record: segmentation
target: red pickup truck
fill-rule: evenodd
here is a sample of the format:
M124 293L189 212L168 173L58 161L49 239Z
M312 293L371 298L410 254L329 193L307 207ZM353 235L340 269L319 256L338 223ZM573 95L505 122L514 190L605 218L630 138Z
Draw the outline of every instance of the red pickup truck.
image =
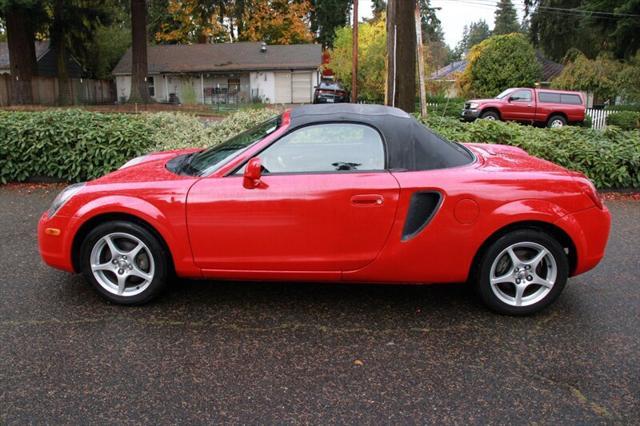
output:
M572 123L579 123L583 121L585 116L585 101L581 92L564 91L547 89L511 88L504 91L495 98L491 99L479 99L466 101L461 116L463 120L472 121L478 118L492 120L508 120L531 123L541 124L551 127L560 127Z

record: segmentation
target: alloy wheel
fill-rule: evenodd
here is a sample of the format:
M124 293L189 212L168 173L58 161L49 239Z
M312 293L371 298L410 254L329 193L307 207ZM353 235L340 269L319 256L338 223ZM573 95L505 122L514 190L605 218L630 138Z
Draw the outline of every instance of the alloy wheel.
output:
M553 287L557 279L558 269L556 260L551 252L540 244L532 242L518 242L504 249L493 261L490 271L490 283L491 289L497 298L508 305L517 307L533 305L546 297Z
M103 236L94 244L90 256L91 271L98 284L107 291L115 295L129 297L142 293L153 281L155 270L154 258L149 248L142 240L135 236L124 232L115 232Z

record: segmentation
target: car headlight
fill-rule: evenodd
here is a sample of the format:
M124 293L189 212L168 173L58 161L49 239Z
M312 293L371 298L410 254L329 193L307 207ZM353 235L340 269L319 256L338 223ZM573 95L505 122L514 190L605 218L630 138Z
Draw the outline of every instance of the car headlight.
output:
M479 104L474 102L473 102L469 104L470 109L474 109L478 108Z
M49 218L53 217L62 206L77 193L85 186L86 182L81 182L69 186L62 190L56 197L53 202L48 211L48 216Z
M132 159L128 161L118 169L122 169L128 167L133 166L145 161L148 156L149 155L144 155Z

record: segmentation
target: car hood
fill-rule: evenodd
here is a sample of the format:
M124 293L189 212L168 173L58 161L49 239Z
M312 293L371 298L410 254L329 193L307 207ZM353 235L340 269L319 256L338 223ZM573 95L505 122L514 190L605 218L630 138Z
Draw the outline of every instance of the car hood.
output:
M484 99L475 99L467 100L466 103L481 103L479 104L486 103L491 103L498 102L502 101L500 99L492 98L488 98Z
M152 182L190 178L187 176L181 176L171 172L166 167L167 162L181 155L187 154L198 151L198 149L193 148L191 149L173 150L151 153L137 158L133 164L126 163L119 169L89 183L97 184L114 183L139 182Z

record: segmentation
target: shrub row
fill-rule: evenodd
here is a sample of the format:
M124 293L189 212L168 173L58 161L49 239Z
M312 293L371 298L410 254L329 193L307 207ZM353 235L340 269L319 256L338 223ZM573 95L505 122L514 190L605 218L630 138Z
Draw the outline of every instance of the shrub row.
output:
M620 112L612 113L606 117L606 121L607 125L614 125L619 127L624 130L640 129L640 112L628 111L622 111Z
M614 104L615 105L608 105L604 108L608 110L623 111L633 111L640 112L640 104L622 104L618 105Z
M275 114L273 110L262 109L236 113L221 121L205 127L194 115L167 113L144 114L140 115L95 113L79 110L52 110L41 112L0 112L0 182L21 181L31 178L54 178L70 181L79 181L96 178L117 168L130 159L147 152L196 146L203 147L215 144L262 121Z
M98 177L120 166L129 159L147 151L153 145L152 132L147 120L143 116L120 114L104 114L85 112L77 110L53 110L42 112L0 112L0 180L3 184L9 181L22 181L32 177L47 177L73 181L78 181Z
M531 154L548 160L570 169L583 172L600 188L640 188L640 131L623 131L615 126L603 131L571 126L555 129L538 128L506 122L479 120L472 123L463 123L457 120L435 117L428 117L427 125L450 140L465 142L476 142L506 144L519 147Z
M112 171L131 158L148 152L197 146L204 147L216 144L274 115L274 110L261 109L236 113L220 121L205 125L194 116L176 113L162 113L135 115L94 113L77 110L34 112L0 112L0 182L22 181L32 177L50 177L73 181L91 179ZM625 131L613 126L604 131L575 127L566 127L558 129L545 129L511 123L481 120L471 123L463 123L457 120L431 114L426 124L449 139L464 142L500 143L520 147L532 154L586 174L601 188L640 188L640 130Z

